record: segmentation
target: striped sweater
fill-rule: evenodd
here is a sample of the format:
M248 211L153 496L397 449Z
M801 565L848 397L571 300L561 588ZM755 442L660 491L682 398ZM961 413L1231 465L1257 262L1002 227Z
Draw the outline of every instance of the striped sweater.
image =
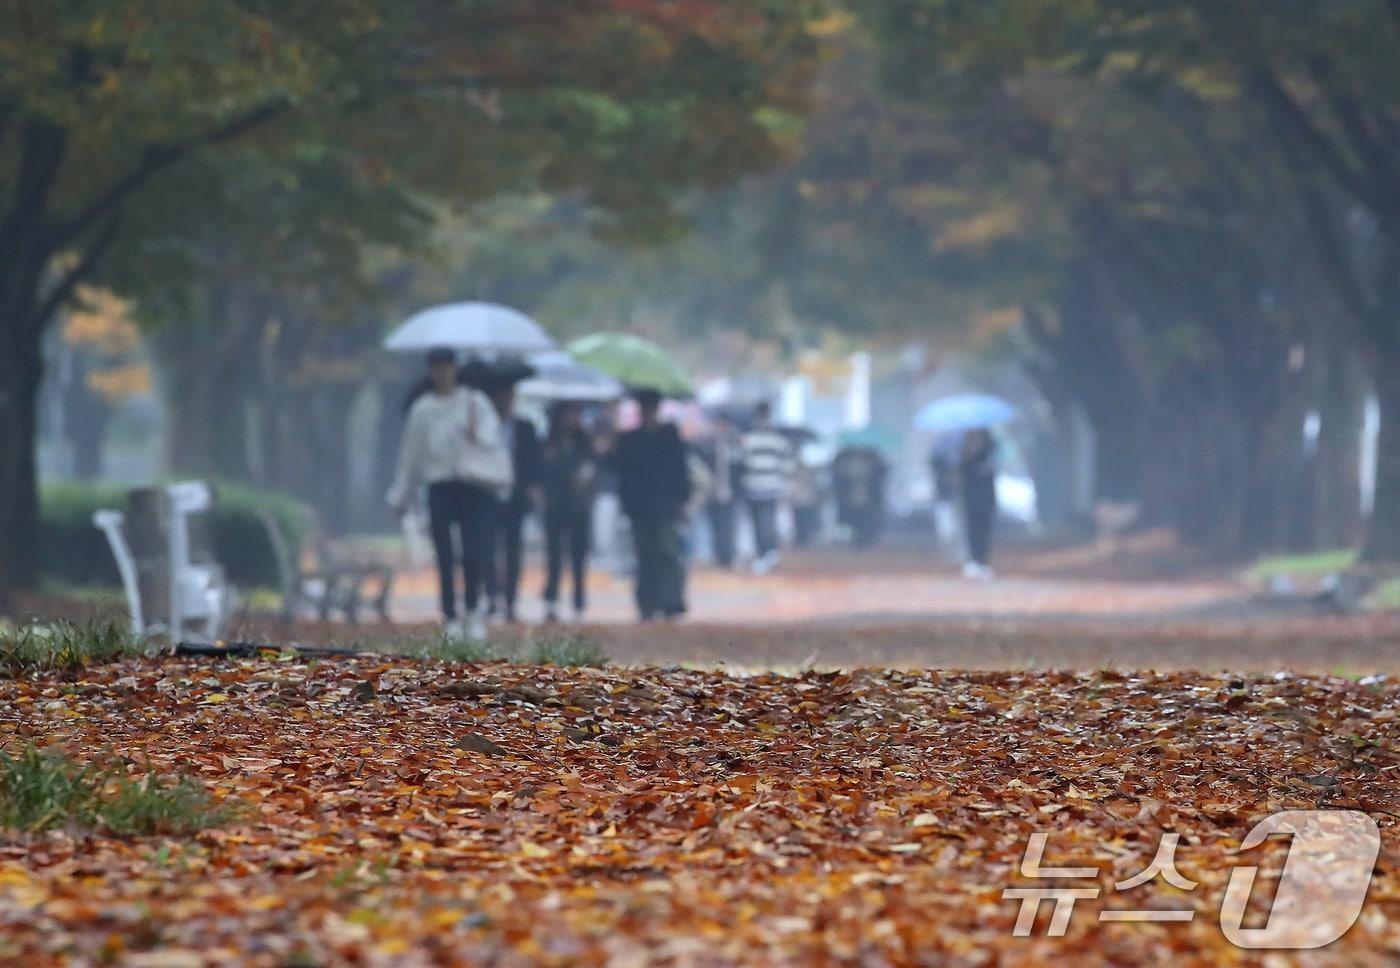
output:
M786 495L793 472L795 463L792 449L785 437L772 429L760 428L744 434L741 445L743 461L742 480L745 496L752 500L778 500Z

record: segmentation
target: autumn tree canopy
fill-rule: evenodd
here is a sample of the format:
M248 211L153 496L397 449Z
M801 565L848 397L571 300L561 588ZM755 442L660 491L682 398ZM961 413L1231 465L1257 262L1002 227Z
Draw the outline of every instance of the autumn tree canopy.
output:
M802 105L815 42L806 29L816 3L634 0L398 2L342 0L305 6L237 0L176 4L131 0L117 6L75 0L54 4L14 0L0 14L0 341L0 587L30 579L36 523L34 400L42 377L39 337L76 288L119 249L128 260L173 239L177 247L235 207L245 219L257 214L250 198L222 190L227 178L244 176L235 154L280 176L284 191L308 171L334 170L352 196L316 213L316 219L362 218L364 201L392 192L462 206L512 186L584 193L610 215L617 234L666 233L672 226L667 200L678 187L717 185L780 158ZM161 286L159 274L131 277L143 287ZM178 213L178 219L150 219L150 206Z

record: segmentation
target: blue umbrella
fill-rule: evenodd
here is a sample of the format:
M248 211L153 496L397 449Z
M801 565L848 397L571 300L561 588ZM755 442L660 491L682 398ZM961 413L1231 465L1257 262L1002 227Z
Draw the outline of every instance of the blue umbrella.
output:
M1016 410L1011 404L994 396L978 394L963 394L933 401L925 405L915 417L914 425L917 430L938 433L950 433L979 428L988 428L1011 422L1016 418Z

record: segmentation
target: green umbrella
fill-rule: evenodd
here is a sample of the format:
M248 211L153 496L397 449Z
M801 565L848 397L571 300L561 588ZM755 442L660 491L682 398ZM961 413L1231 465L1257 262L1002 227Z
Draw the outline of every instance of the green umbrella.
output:
M603 332L577 339L567 347L569 353L580 363L612 377L632 389L650 389L671 397L693 396L694 388L685 369L653 342L627 333Z

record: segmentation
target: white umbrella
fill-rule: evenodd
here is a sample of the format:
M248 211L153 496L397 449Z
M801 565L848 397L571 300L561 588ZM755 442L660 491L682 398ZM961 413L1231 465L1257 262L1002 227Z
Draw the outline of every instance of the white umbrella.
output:
M517 389L520 396L542 400L560 400L584 402L604 402L614 400L623 395L625 389L620 382L609 376L577 362L567 352L551 351L532 356L529 363L536 369L536 375L520 383Z
M504 353L521 354L543 352L554 348L554 342L538 323L519 311L501 305L482 302L463 302L433 307L414 314L384 340L384 346L391 351L423 352L436 347L445 347L477 353L494 354Z

